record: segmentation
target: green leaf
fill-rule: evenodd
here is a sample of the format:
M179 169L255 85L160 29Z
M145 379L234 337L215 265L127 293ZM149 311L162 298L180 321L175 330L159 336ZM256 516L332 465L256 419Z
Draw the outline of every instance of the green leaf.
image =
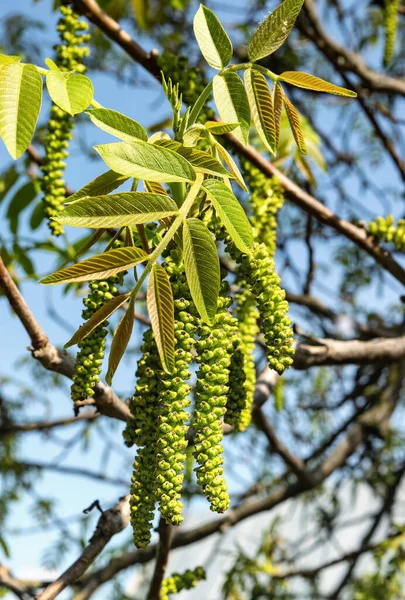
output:
M94 91L93 86L89 78L84 75L72 72L67 73L58 71L51 70L47 72L46 79L47 88L52 101L63 110L73 116L85 110L89 105L93 97Z
M85 197L102 196L116 189L129 179L129 177L124 176L113 171L109 170L88 183L74 194L68 197L67 204L74 202Z
M52 59L48 58L45 59L45 64L47 65L49 69L58 72L60 72L60 70L58 66Z
M271 93L269 89L267 81L263 74L253 69L247 69L244 74L245 83L252 117L256 130L262 142L269 151L274 155L276 148L276 131L274 111Z
M169 278L166 272L162 266L155 264L149 278L147 294L147 305L154 335L163 369L167 372L172 374L175 364L175 348L174 325L174 306L172 290Z
M113 377L131 338L134 322L134 314L135 296L131 296L129 304L127 309L119 323L114 333L109 356L108 369L106 376L106 381L108 385L111 385Z
M282 115L283 101L283 90L281 85L277 80L274 85L274 93L273 97L274 111L274 117L276 138L275 145L276 150L279 144L280 134L281 119Z
M8 546L4 538L0 535L0 547L2 548L4 555L8 558L10 558L10 554Z
M127 301L130 295L129 293L117 296L102 306L79 328L68 342L64 346L65 349L75 345L86 337L97 327L107 319Z
M299 150L303 154L307 154L306 147L304 138L301 127L299 114L294 106L290 101L284 93L283 95L283 100L287 115L293 135Z
M217 70L220 70L227 65L232 57L233 51L232 43L220 22L213 11L202 5L201 4L193 20L194 33L198 44L203 55L209 66Z
M147 19L147 4L146 0L131 0L133 7L138 26L142 29L146 30L148 28Z
M55 217L57 221L66 225L78 227L104 228L113 227L121 227L150 222L178 214L178 208L173 199L166 195L143 192L125 192L116 194L84 198L68 206Z
M195 180L195 172L191 164L176 152L140 140L135 142L120 142L95 146L96 150L107 165L115 171L124 175L141 179L160 182L190 182Z
M33 231L37 229L41 224L45 217L44 206L42 201L39 201L35 206L31 214L30 221L30 226Z
M357 97L357 93L351 90L335 85L313 75L302 72L287 71L283 73L279 76L280 80L284 81L300 88L342 96L349 97Z
M4 65L0 70L0 135L13 159L19 158L27 148L30 143L34 133L42 101L42 80L36 68L32 65L15 63Z
M236 73L229 72L222 75L215 75L213 82L213 87L214 99L221 119L225 122L238 122L239 124L232 133L243 144L247 146L250 126L250 111L245 89L242 81Z
M215 135L222 135L231 132L239 126L239 122L233 123L228 123L212 121L207 121L205 124L205 128L211 133Z
M284 43L291 31L295 23L297 17L302 7L304 0L284 0L259 26L250 41L248 48L248 54L250 61L254 62L268 56L274 52Z
M13 234L17 233L19 221L20 213L34 200L37 195L37 188L33 182L29 182L19 188L9 204L6 215L10 223L10 229Z
M230 174L219 161L207 153L197 149L185 146L174 140L161 140L154 143L157 145L175 151L185 158L193 166L196 171L220 177L230 177Z
M204 322L208 324L212 324L216 313L220 283L220 269L218 255L215 243L209 231L202 221L192 218L185 220L183 227L183 246L185 270L188 284L192 298L199 313Z
M224 161L227 165L235 180L242 189L248 192L248 189L245 183L242 175L236 163L232 157L222 145L218 141L214 141L217 149L221 155Z
M7 195L9 191L13 186L16 182L19 177L19 173L15 170L14 163L11 167L1 174L0 181L0 204Z
M0 68L5 65L9 64L13 64L21 62L21 57L17 56L8 55L0 54Z
M230 189L224 183L214 179L209 179L204 182L203 187L212 203L218 215L234 243L241 252L248 253L253 246L253 231L245 212L238 200Z
M104 279L130 268L146 260L148 256L144 251L139 248L129 248L127 247L110 250L98 255L92 257L69 267L61 269L41 280L40 283L47 285L52 285L70 282L80 282L84 281Z
M95 109L86 111L93 123L102 130L113 135L118 138L130 142L139 139L145 141L149 140L146 130L136 121L114 110L103 108L97 108Z

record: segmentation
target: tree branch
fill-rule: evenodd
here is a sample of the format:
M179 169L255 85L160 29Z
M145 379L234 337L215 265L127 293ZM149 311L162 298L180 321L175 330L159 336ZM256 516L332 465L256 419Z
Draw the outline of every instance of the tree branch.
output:
M147 600L160 600L160 593L162 584L166 570L173 536L173 527L167 524L161 516L159 526L159 542L157 550L156 562L151 582L149 591L147 596Z
M78 580L92 564L113 536L123 530L129 522L130 511L129 504L129 495L121 498L116 505L102 514L98 522L95 532L81 555L56 581L51 584L38 596L37 600L52 600L60 594L64 589Z

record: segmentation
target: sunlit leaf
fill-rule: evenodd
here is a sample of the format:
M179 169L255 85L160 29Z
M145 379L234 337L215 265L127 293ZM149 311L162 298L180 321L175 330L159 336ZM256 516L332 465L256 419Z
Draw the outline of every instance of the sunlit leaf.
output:
M240 203L233 193L223 182L214 179L210 179L204 182L203 187L212 203L219 217L237 248L244 253L248 253L253 246L253 232L249 221Z
M61 269L41 280L40 283L48 285L52 285L70 282L78 282L103 279L107 278L132 267L146 260L148 256L144 251L139 248L117 248L92 257L69 267Z
M94 91L91 81L87 76L72 72L67 73L58 71L51 70L47 72L46 79L47 88L53 102L62 109L73 116L85 110L89 105L93 97Z
M117 296L102 306L79 328L68 342L64 345L64 349L70 347L76 344L86 337L97 327L107 319L127 301L130 295L129 293Z
M124 192L116 194L84 198L68 206L55 217L57 221L66 225L78 227L106 228L127 226L149 222L177 214L178 208L175 202L169 196L143 192Z
M233 130L233 134L242 144L247 145L248 141L250 125L250 110L245 88L241 79L236 73L231 72L221 75L215 75L213 82L214 99L220 116L223 121L233 123L237 121L240 125Z
M151 193L163 195L167 195L167 191L166 190L160 183L156 182L154 182L144 181L144 183L146 191Z
M130 142L139 139L144 141L148 140L147 132L138 122L114 110L103 108L98 108L86 111L92 122L100 129L122 140Z
M112 342L109 356L108 369L106 376L106 381L108 385L111 385L113 377L127 347L130 340L133 329L134 321L134 309L135 297L131 296L129 304L127 309L115 330Z
M88 183L74 194L68 197L66 204L70 203L86 197L101 196L107 194L116 189L126 182L129 178L110 170L109 170Z
M232 56L233 52L232 44L228 36L220 22L213 11L202 5L200 5L193 22L194 32L197 42L203 55L209 66L219 71L228 64Z
M155 143L162 147L175 151L185 158L193 166L196 171L216 176L223 177L223 176L230 177L230 174L219 161L207 153L194 148L187 147L174 140L161 140Z
M162 266L155 264L152 269L149 279L147 294L147 305L154 335L163 369L168 373L172 373L174 369L175 363L174 311L174 306L172 290L169 278L166 272Z
M348 97L355 97L357 96L356 92L350 90L333 84L319 78L313 75L301 72L288 71L290 72L285 72L280 75L280 80L284 81L298 87L310 90Z
M233 123L226 123L214 121L207 121L205 124L205 128L211 133L215 135L222 135L231 132L239 126L239 122Z
M253 121L257 132L264 145L270 152L274 154L276 149L276 131L275 118L273 104L271 95L266 78L258 71L251 69L247 69L244 74L247 93Z
M27 148L30 143L34 133L42 102L42 79L37 70L34 66L15 62L10 64L5 64L0 70L0 135L13 159L19 158Z
M277 148L279 143L280 135L280 129L282 112L283 104L283 90L281 84L277 81L274 85L273 101L274 111L275 132L276 134L275 147Z
M188 284L192 298L201 317L206 323L211 324L216 314L220 281L220 269L218 255L215 243L209 231L206 227L203 222L197 219L190 218L183 224L183 249L185 270Z
M158 146L150 143L139 140L131 142L119 142L95 146L95 148L107 165L113 170L124 175L141 179L160 182L189 182L194 181L196 175L192 165L180 155L176 152Z
M252 37L248 46L248 54L250 61L255 62L273 53L282 45L289 35L303 4L304 0L284 0L260 25Z
M232 157L224 147L216 140L216 147L233 176L235 180L243 190L248 191L248 189L245 183L242 175L236 163Z
M302 154L306 154L306 147L304 138L301 127L299 114L298 113L294 106L287 97L283 93L283 100L287 115L294 138L299 149Z

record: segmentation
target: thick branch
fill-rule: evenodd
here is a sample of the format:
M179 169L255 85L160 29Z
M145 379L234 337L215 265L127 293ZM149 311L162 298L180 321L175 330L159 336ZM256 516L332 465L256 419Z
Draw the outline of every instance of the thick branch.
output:
M151 582L150 588L148 593L147 600L159 600L161 588L168 562L173 535L173 527L165 522L161 517L159 525L159 542L157 550L156 562Z
M103 513L98 522L95 532L81 555L56 581L51 584L38 596L38 600L52 600L61 593L64 589L78 580L92 564L113 536L123 530L128 525L130 512L129 505L129 496L124 496L115 506Z
M303 342L297 344L294 359L294 369L306 369L314 366L329 365L361 364L390 363L397 361L405 356L405 336L394 338L377 338L367 341L353 340L343 341L332 339L325 339L319 340L319 344L315 345Z

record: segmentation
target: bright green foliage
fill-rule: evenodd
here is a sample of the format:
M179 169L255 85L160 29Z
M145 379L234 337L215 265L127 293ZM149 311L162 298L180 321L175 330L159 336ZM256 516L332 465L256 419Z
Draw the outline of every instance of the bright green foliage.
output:
M397 35L398 23L398 12L400 4L400 0L384 0L384 16L385 38L384 56L383 58L384 66L387 66L391 60L394 53Z
M162 583L160 595L160 600L169 600L169 596L180 592L183 590L189 590L195 587L198 582L206 579L206 575L205 570L201 567L197 567L192 570L187 569L183 574L174 573L169 577L164 579Z
M237 294L236 299L237 304L236 309L236 313L241 341L241 347L244 358L244 364L245 380L244 384L246 400L245 398L245 405L238 423L238 428L241 432L246 429L250 423L251 419L251 413L254 397L256 375L254 355L255 343L255 339L259 332L259 327L258 323L259 315L254 296L249 289L245 289Z
M227 424L232 425L237 429L241 429L241 425L247 404L246 374L245 355L237 319L233 316L233 324L234 330L232 336L232 343L229 347L230 351L229 380L229 386L227 398L226 411L224 420Z
M108 320L101 324L88 336L78 344L80 349L77 356L73 377L73 383L71 387L72 400L75 402L85 399L94 395L94 388L99 379L105 350ZM90 293L83 301L85 308L82 314L83 318L87 320L95 313L98 308L118 294L118 289L116 285L121 278L117 275L103 281L94 281L90 283Z
M396 224L393 215L389 215L386 217L377 217L375 221L370 222L368 225L368 231L379 240L387 242L393 243L398 250L405 251L405 219L400 219Z
M43 201L45 213L49 220L49 228L54 235L59 235L64 232L62 225L52 219L62 210L65 197L65 184L63 176L66 165L64 161L68 155L68 150L71 133L74 125L70 115L58 106L52 104L44 146L45 150L45 156L42 168L43 176L41 184L43 195ZM75 71L82 74L85 70L83 60L88 54L88 48L85 44L89 41L89 36L83 32L87 30L88 26L84 21L80 21L77 14L65 6L60 6L62 16L57 27L62 42L55 47L56 51L56 64L63 71Z
M232 56L233 50L232 44L228 36L214 13L209 9L201 5L195 16L194 21L194 33L201 51L205 59L210 66L215 69L220 70L228 64Z
M198 330L199 339L196 344L197 354L196 360L199 365L195 390L195 408L192 421L192 425L195 431L194 444L194 454L198 467L196 468L197 480L210 504L211 510L221 513L227 509L230 501L224 476L223 460L222 433L222 419L225 415L229 385L229 376L231 349L233 343L234 325L233 318L228 309L231 303L226 284L222 283L222 292L219 297L217 313L211 326L201 324Z
M259 309L261 320L261 328L266 340L266 353L270 367L274 369L280 374L292 364L294 351L292 347L293 341L293 333L291 327L291 319L287 318L288 303L285 299L285 292L280 286L281 281L275 271L274 262L265 244L257 244L254 249L252 257L243 257L242 268L246 273Z

